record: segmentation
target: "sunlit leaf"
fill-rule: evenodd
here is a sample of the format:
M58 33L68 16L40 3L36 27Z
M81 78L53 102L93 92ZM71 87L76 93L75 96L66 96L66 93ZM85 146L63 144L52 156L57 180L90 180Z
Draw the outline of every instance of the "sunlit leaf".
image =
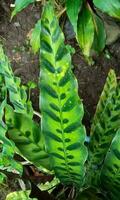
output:
M87 157L87 153L86 149L84 145L85 137L85 129L82 123L83 114L84 114L82 102L78 95L78 85L73 73L71 69L71 56L69 51L66 47L64 43L64 36L61 30L57 19L54 13L53 7L48 2L44 9L41 20L41 33L40 40L41 38L40 58L41 62L40 85L40 107L42 116L41 125L41 130L45 137L46 144L47 150L50 156L51 163L56 175L62 182L66 184L70 184L80 186L83 182L85 171L84 164ZM43 34L45 30L46 34Z
M41 24L41 20L37 20L39 21L35 24L34 30L33 28L32 33L30 38L30 42L33 52L36 53L39 51L40 47L40 38Z

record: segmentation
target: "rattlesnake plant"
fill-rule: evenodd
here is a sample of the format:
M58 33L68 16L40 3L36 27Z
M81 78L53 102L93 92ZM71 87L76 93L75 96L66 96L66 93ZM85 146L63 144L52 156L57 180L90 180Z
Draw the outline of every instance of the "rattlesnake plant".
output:
M84 143L85 141L86 132L82 120L84 113L82 101L78 95L78 86L77 81L72 71L71 56L69 51L64 42L64 36L61 30L52 5L48 2L44 8L41 19L40 52L40 75L39 79L40 99L41 121L40 125L33 120L33 109L31 103L27 98L26 92L24 88L21 84L19 78L14 77L10 64L3 51L2 46L0 46L0 72L6 92L8 91L9 95L1 103L0 128L3 128L3 120L7 128L3 134L0 134L4 146L7 140L5 133L6 131L9 139L17 148L16 151L22 155L36 166L51 170L63 185L76 188L76 194L80 192L79 196L77 195L73 198L84 200L82 199L100 199L98 195L102 193L101 199L117 200L120 193L120 124L120 85L118 84L114 70L110 70L102 93L98 104L91 128L90 139L88 146L88 150ZM9 101L11 105L7 105Z

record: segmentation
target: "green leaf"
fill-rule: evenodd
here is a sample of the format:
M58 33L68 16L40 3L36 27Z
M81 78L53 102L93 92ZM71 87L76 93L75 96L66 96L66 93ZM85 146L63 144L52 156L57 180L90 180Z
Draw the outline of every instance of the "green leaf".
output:
M88 3L84 3L81 11L79 14L78 20L77 35L77 39L82 51L86 58L89 58L90 56L90 50L92 46L94 39L94 25L92 16L91 11L91 9Z
M13 159L15 151L15 146L13 142L9 139L6 137L7 127L3 120L5 105L6 107L6 99L1 103L0 108L0 142L2 142L2 152L0 154L0 169L2 170L6 170L10 172L19 173L21 176L22 174L22 166L17 162Z
M100 9L101 11L106 13L113 17L120 19L120 0L93 0L94 3L96 7Z
M101 19L97 15L93 14L94 29L94 40L92 48L97 52L99 53L100 52L104 49L106 41L106 35L104 25Z
M82 103L78 95L78 85L76 80L71 69L71 58L69 50L66 47L64 43L64 36L59 26L59 24L54 12L53 8L51 4L47 3L45 7L42 15L41 24L41 41L40 58L41 62L40 85L40 107L42 116L41 125L41 132L45 135L46 145L47 150L50 156L52 166L55 172L57 177L65 184L77 185L79 186L83 183L83 179L85 174L84 162L85 163L87 156L87 151L84 145L85 137L85 129L82 124L82 120L84 112ZM47 34L44 34L43 30L46 30Z
M37 20L39 21L35 24L34 30L33 28L32 33L30 39L30 44L34 53L36 54L39 50L40 48L40 38L41 24L41 20Z
M16 112L21 113L27 113L29 117L33 118L32 117L33 115L33 111L32 106L30 101L27 101L27 96L26 92L24 88L24 86L21 86L21 82L20 78L14 76L13 72L8 59L6 55L5 55L2 47L0 44L0 74L4 77L5 81L5 85L9 92L9 95L10 101L13 105L15 109Z
M93 121L91 129L90 151L89 160L90 167L95 170L94 171L93 176L100 175L99 171L101 168L105 157L112 140L117 130L120 126L120 108L119 110L120 104L120 100L119 102L120 96L120 87L119 83L117 86L116 76L114 71L110 70L102 93L99 101Z
M75 2L72 0L66 0L66 8L67 14L71 23L73 26L75 33L77 33L77 27L78 15L80 11L82 6L83 0L76 0Z
M15 113L11 106L7 106L6 108L6 112L5 117L6 123L8 127L8 135L11 140L14 141L14 142L16 146L24 157L26 158L38 167L42 167L41 166L47 169L50 169L49 158L48 154L45 151L45 144L43 136L40 130L40 127L31 119L26 115L24 114Z
M5 174L0 172L0 186L3 182L4 184L4 182L7 178Z
M25 8L30 4L35 2L35 0L15 0L15 7L12 13L11 18L12 18L19 12Z
M109 150L106 156L102 170L101 175L101 179L102 183L101 185L105 191L107 191L109 195L109 196L113 197L111 199L115 200L119 200L118 199L120 195L120 129L119 129L116 134L112 142Z
M27 84L28 88L30 89L34 89L38 86L37 85L34 81L29 81Z
M30 193L30 190L25 190L27 191L19 191L13 192L7 195L6 200L37 200L37 198L31 198L29 197Z

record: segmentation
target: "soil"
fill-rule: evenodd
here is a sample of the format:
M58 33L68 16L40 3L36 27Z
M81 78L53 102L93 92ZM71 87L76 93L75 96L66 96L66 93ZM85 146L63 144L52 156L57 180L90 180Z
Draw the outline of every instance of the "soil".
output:
M36 22L40 16L40 9L39 4L35 6L30 6L26 9L20 13L10 22L10 13L5 11L0 8L0 38L6 49L7 54L12 64L15 75L20 76L24 85L30 80L37 82L39 73L39 61L38 56L34 55L31 51L27 37ZM71 39L73 40L68 41L74 48L75 46L76 51L73 57L74 71L78 81L79 89L79 94L83 100L85 112L84 122L87 128L88 133L89 132L90 126L90 122L94 114L99 97L101 93L109 70L113 68L116 72L119 77L120 71L120 61L119 57L120 53L120 40L118 39L115 43L110 46L107 46L103 53L97 57L94 58L94 66L89 66L83 57L79 48L75 40ZM35 110L37 111L39 110L38 105L38 94L39 94L37 89L32 91L31 97Z

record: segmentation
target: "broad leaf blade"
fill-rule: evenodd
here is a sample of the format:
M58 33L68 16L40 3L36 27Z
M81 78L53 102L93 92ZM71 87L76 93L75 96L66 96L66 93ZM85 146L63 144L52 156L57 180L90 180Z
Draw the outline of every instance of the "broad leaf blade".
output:
M15 113L13 109L9 106L7 106L6 109L5 120L6 118L6 123L8 127L8 134L10 139L14 142L16 146L24 157L26 158L38 167L42 167L41 166L47 169L50 169L49 158L48 154L45 151L45 144L43 136L41 133L40 128L35 122L26 115L24 114Z
M15 0L15 7L12 13L11 18L12 18L19 12L25 8L30 4L35 2L35 0Z
M82 50L82 51L86 58L89 58L90 56L90 50L92 46L94 39L94 25L92 16L91 11L91 7L90 9L89 4L85 3L84 2L83 7L80 13L79 14L78 20L77 35L77 39L80 46Z
M114 137L117 130L120 126L120 109L119 111L120 103L119 99L120 97L120 85L117 85L116 76L113 70L112 69L109 73L108 77L101 96L98 104L91 129L91 133L90 150L90 154L89 163L92 169L94 169L94 175L92 176L96 176L96 172L99 176L99 171L101 168L102 164L112 140Z
M113 17L120 19L120 1L118 0L93 0L94 3L96 7L100 9L102 11L108 14Z
M70 0L66 0L66 8L67 14L72 25L74 29L75 33L77 33L77 27L78 15L80 11L82 6L83 0L75 0L77 1Z
M82 184L85 172L84 165L87 155L86 149L84 145L85 137L85 129L82 124L82 120L84 112L82 103L78 95L78 87L77 82L72 72L71 67L71 56L64 43L64 37L59 25L58 21L54 13L53 7L49 3L45 6L41 21L41 63L40 86L41 91L40 96L40 106L42 115L42 119L41 123L42 127L42 131L45 136L47 149L51 159L51 163L55 171L56 175L60 180L66 184L75 184L80 185Z
M120 129L119 129L116 134L116 135L113 140L111 144L110 148L106 156L102 170L101 175L102 187L106 190L104 191L108 191L109 195L109 196L113 197L110 199L117 200L120 196Z
M41 24L41 20L38 20L38 21L35 26L33 30L31 35L30 42L33 52L36 53L39 51L40 47L40 38Z

